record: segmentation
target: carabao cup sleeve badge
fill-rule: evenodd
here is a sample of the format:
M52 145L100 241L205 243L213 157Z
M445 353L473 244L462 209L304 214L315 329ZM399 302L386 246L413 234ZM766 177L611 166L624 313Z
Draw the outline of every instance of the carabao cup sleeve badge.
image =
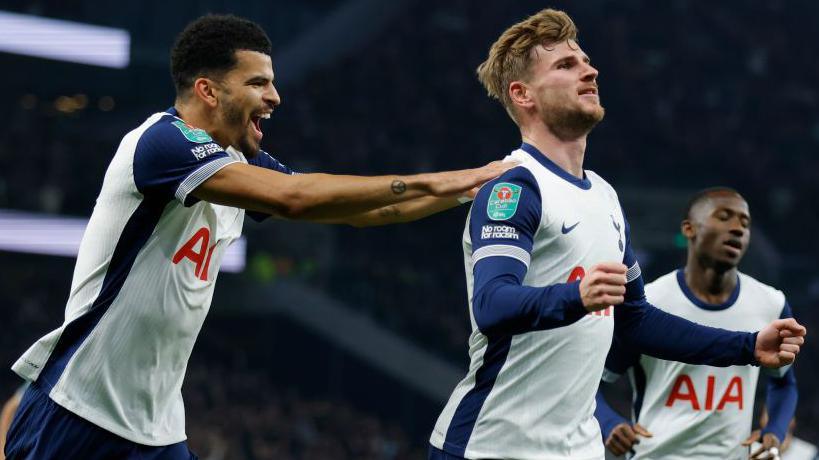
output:
M490 194L487 206L487 215L490 219L498 221L503 220L507 220L514 216L519 204L522 188L517 185L509 183L498 183L493 188Z

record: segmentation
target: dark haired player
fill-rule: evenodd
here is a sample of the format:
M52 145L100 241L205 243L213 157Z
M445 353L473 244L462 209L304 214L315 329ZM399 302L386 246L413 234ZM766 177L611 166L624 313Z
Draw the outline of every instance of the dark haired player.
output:
M257 220L267 216L366 225L412 220L457 205L458 197L509 168L498 163L472 170L409 176L360 177L294 173L260 149L262 119L268 118L281 100L274 86L269 39L257 24L231 16L207 16L193 22L181 33L172 51L171 70L178 95L173 108L150 116L142 125L125 135L107 171L79 253L63 325L41 338L13 365L13 370L32 384L23 397L7 438L6 453L9 459L195 459L187 447L181 387L191 350L210 306L215 280L225 248L240 235L246 209Z
M615 341L609 353L603 380L612 381L628 370L634 394L632 423L612 410L598 390L596 412L607 448L617 456L632 451L634 459L680 459L701 458L748 459L753 411L753 402L760 368L749 366L714 367L687 364L655 358ZM755 331L776 319L793 317L783 293L738 271L737 267L749 244L751 219L748 205L739 193L728 187L705 189L692 197L680 229L689 242L686 267L660 277L645 287L647 300L668 312L702 324L738 330ZM793 370L789 367L763 370L769 375L766 404L771 416L761 431L761 447L754 451L751 458L774 458L794 415L798 394Z

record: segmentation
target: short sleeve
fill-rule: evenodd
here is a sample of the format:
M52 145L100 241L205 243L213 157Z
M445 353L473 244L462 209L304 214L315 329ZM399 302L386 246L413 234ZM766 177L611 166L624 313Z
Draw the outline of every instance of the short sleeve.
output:
M194 128L169 115L164 117L145 131L137 143L133 163L134 180L139 191L146 196L169 201L175 198L186 206L190 206L199 200L188 194L222 168L239 160L231 158L204 130Z
M535 234L540 224L542 209L540 192L536 180L530 171L523 167L517 167L508 171L498 178L485 184L478 193L470 211L469 228L473 253L472 257L475 264L481 259L494 256L504 256L516 259L528 267Z

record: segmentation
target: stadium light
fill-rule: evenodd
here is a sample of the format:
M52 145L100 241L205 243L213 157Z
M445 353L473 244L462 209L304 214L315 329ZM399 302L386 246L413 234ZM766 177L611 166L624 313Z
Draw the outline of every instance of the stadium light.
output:
M130 59L130 35L126 30L55 19L50 19L29 15L0 11L0 51L17 54L120 69L128 66Z
M0 210L0 251L4 251L70 257L76 257L88 220L82 218L48 215L6 210ZM221 271L236 273L242 271L246 264L246 241L242 236L228 247L223 257L221 265Z

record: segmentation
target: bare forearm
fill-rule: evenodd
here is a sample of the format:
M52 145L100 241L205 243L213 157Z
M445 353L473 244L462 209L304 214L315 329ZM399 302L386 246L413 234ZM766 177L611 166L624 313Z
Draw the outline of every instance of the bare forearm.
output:
M343 217L398 203L429 194L422 176L387 176L367 177L321 174L286 175L244 165L238 166L230 165L215 174L193 192L196 197L213 203L234 206L287 218L309 220Z
M361 213L355 214L346 218L337 220L335 223L343 223L358 227L363 227L376 226L415 221L446 210L458 206L460 203L457 198L449 197L442 198L434 197L422 197L400 203Z

